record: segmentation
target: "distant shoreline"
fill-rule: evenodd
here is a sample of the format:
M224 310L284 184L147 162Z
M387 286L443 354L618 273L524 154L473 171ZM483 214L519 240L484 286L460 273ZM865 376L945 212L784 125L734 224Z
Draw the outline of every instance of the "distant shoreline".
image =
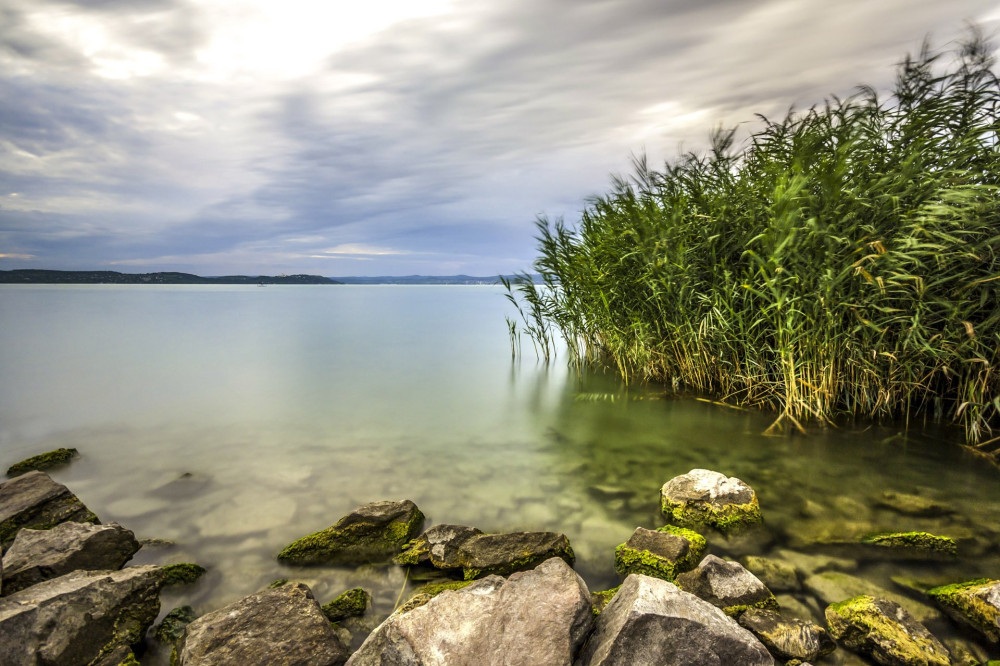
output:
M253 276L237 275L208 277L179 272L123 273L115 271L72 271L37 269L17 269L13 270L0 270L0 284L266 284L288 284L315 285L320 284L343 285L500 285L500 276L476 276L462 275L440 276L411 275L403 276L366 276L328 277L304 274L269 276ZM513 281L520 277L506 274L505 279ZM538 276L530 276L534 281L539 282Z

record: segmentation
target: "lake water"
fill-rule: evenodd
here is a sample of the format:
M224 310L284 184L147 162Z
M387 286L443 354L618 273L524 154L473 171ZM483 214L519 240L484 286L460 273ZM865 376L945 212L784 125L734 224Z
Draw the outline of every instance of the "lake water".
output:
M953 445L962 433L944 428L905 433L900 428L849 425L792 436L764 436L770 416L671 396L660 387L624 387L610 375L574 372L560 359L548 367L538 364L528 342L519 361L512 362L504 317L512 313L499 288L428 286L38 286L0 286L0 466L61 445L78 447L82 456L51 475L71 488L105 522L120 521L141 536L168 539L176 546L142 549L135 562L200 562L210 573L194 587L164 591L164 612L184 602L205 613L284 577L307 581L322 603L354 585L374 591L376 614L386 614L414 583L395 567L297 569L277 564L274 556L288 541L330 525L356 505L382 499L413 499L432 523L467 523L487 531L552 530L567 534L578 556L576 567L593 591L617 585L613 552L637 526L659 527L659 487L674 475L702 466L742 478L757 490L768 527L764 538L738 545L710 541L716 553L767 554L796 543L798 532L924 529L960 538L961 556L955 563L862 563L857 574L898 591L891 577L961 578L1000 575L1000 488L998 471ZM949 504L957 513L937 518L906 517L877 504L884 491L915 493Z

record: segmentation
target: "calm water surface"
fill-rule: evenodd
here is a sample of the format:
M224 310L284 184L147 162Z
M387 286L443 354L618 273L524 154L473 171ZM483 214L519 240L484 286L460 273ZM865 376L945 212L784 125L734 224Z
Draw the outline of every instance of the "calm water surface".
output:
M163 612L184 602L205 613L284 577L306 580L322 602L357 584L374 591L376 612L386 614L413 583L395 567L296 569L279 565L273 557L288 541L331 524L357 504L384 499L413 499L432 523L462 523L488 531L553 530L568 534L578 557L576 568L594 590L616 585L612 551L639 525L658 527L658 488L671 477L701 466L740 477L756 488L765 514L768 538L736 547L713 544L723 554L767 553L794 542L797 530L925 529L962 538L964 556L956 564L867 564L860 573L891 588L891 576L953 577L1000 576L999 473L949 444L956 432L844 426L801 436L764 437L768 416L667 396L660 387L623 387L609 375L572 373L560 360L548 368L538 364L527 342L522 359L512 364L504 317L511 313L499 289L490 287L336 286L0 286L0 466L57 446L76 446L83 457L53 473L106 522L120 521L141 536L172 540L174 547L142 549L135 562L199 562L211 570L201 584L164 593ZM951 504L958 512L943 518L904 518L874 501L886 490L922 494Z

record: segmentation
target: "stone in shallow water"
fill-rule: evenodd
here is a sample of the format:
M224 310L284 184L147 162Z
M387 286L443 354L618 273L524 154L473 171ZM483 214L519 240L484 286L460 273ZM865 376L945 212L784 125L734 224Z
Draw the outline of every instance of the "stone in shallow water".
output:
M865 537L861 542L875 547L884 552L888 552L893 559L930 559L953 558L957 555L957 545L952 538L919 532L901 532L883 533Z
M5 594L10 594L45 580L57 577L78 570L118 570L139 550L139 544L131 531L116 523L97 525L87 523L65 522L49 530L22 529L11 546L3 557Z
M622 576L635 573L662 578L669 581L673 581L677 574L692 569L705 552L706 541L703 536L689 529L672 526L667 526L654 530L638 527L627 541L619 545L615 551L615 569Z
M596 627L577 662L578 666L661 666L666 663L675 666L771 666L775 662L763 645L749 632L717 608L667 581L633 573L626 578L618 592L597 618Z
M794 566L783 561L760 556L746 556L740 560L743 565L772 591L777 592L794 592L800 590L801 586Z
M704 469L693 469L688 473L671 479L661 488L661 509L668 521L681 526L690 527L709 525L723 531L730 531L761 522L761 515L756 495L751 487L739 479Z
M900 605L921 622L927 622L939 618L941 614L932 607L919 601L892 592L881 587L870 581L841 572L828 571L806 578L803 582L804 587L824 606L843 601L856 596L870 596L889 600Z
M570 664L594 624L588 589L582 579L560 558L551 558L530 571L518 572L505 579L493 575L479 580L457 591L444 591L423 605L408 612L394 614L374 631L347 663L351 666L457 664L503 664L507 666L536 666L540 664Z
M0 546L6 548L12 543L20 528L49 529L60 523L69 521L99 523L97 517L65 486L54 481L45 472L31 471L0 484Z
M256 593L190 622L176 649L177 666L190 666L206 664L266 664L270 666L331 666L342 664L346 658L346 650L307 586L301 583L292 583Z
M183 634L186 627L198 617L191 606L182 606L173 609L165 616L163 620L155 629L153 635L155 639L163 643L174 643L180 639Z
M45 453L30 457L15 464L8 468L6 473L8 477L14 477L33 470L40 471L66 464L79 454L78 450L74 448L60 448Z
M695 595L721 609L728 615L737 616L751 608L777 608L777 602L768 588L757 578L738 563L725 561L713 555L707 555L694 570L679 575L676 582L680 588Z
M338 622L349 617L355 617L363 615L371 603L371 595L362 588L353 588L342 593L333 600L321 607L322 612L332 622Z
M878 663L887 666L911 666L917 664L925 666L950 666L950 656L947 650L926 628L899 605L891 601L863 595L828 606L825 613L830 634L847 648L869 656Z
M891 509L904 515L933 517L947 515L955 512L954 508L948 504L918 495L886 491L877 499L877 504Z
M1000 580L977 579L961 583L941 586L928 590L927 594L953 618L978 630L991 641L1000 643Z
M326 529L301 538L290 544L277 555L278 559L291 564L359 564L384 562L400 552L403 546L418 533L424 519L423 515L411 500L374 502L360 506L342 518L334 525Z
M796 659L802 661L809 661L834 651L837 646L824 629L815 623L798 619L786 618L776 611L768 609L750 609L740 616L739 621L740 625L749 630L763 643L774 656L786 661Z
M484 533L475 527L445 524L433 526L405 545L403 552L396 556L393 561L401 566L427 564L439 569L461 569L463 565L459 557L460 547L473 537Z
M499 575L507 575L514 572L528 570L553 557L561 558L571 566L576 559L567 537L562 534L551 532L515 532L499 534L486 534L475 536L465 541L459 549L458 557L463 567L463 575L466 580L492 574Z

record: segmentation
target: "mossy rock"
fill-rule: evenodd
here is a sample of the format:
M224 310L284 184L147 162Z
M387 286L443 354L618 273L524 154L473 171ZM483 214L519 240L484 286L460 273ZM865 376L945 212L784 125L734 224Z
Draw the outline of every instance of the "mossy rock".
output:
M953 618L976 629L993 642L1000 642L1000 581L983 578L933 588L927 591L927 595L932 599Z
M268 589L275 589L283 586L289 582L289 579L283 578L273 580L268 586Z
M464 588L476 582L475 580L463 580L461 581L450 581L442 583L428 584L416 589L412 595L396 610L396 613L404 613L424 605L436 596L446 591L451 590L456 591Z
M46 473L39 471L30 471L0 484L0 547L8 548L21 528L48 530L64 522L100 523L98 517L85 506L67 487L52 480Z
M375 502L358 507L329 528L303 537L290 544L277 555L278 560L291 564L306 565L340 565L378 563L386 562L399 553L404 545L418 534L423 523L424 516L412 501L405 500L398 502Z
M371 602L371 595L362 588L353 588L342 593L332 601L322 606L321 610L331 622L338 622L350 617L363 616Z
M162 643L171 644L176 643L183 634L186 626L195 620L197 616L193 608L186 605L172 609L166 616L161 623L155 629L153 635L156 640Z
M180 563L176 564L166 565L161 568L163 577L163 585L167 586L193 583L206 573L206 569L198 564L192 563Z
M571 567L575 560L575 555L567 537L563 534L551 532L515 532L496 534L482 534L468 539L459 550L458 558L463 567L463 576L466 581L488 575L506 576L512 573L532 569L543 562L554 557L562 558Z
M615 596L621 587L620 585L612 589L601 591L591 592L591 603L594 616L599 615Z
M679 588L696 596L719 608L729 616L737 618L749 609L763 609L778 610L778 603L772 592L757 578L739 563L726 561L714 555L708 554L693 570L678 575L675 582Z
M403 546L404 550L393 559L394 563L403 566L427 565L442 570L462 569L461 547L472 538L484 533L475 527L445 524L433 526L420 535Z
M954 540L948 537L934 535L926 532L912 531L910 532L894 532L871 535L863 538L862 543L880 548L886 548L920 558L949 558L957 556L957 546Z
M734 532L762 522L762 516L756 494L751 487L739 479L705 469L693 469L688 473L671 479L661 488L661 512L671 524L687 527L710 526L722 532Z
M690 529L669 525L654 530L638 527L628 540L615 548L615 571L623 576L636 573L673 581L679 573L693 569L703 555L707 545L706 539L700 534Z
M68 463L71 459L79 454L78 450L74 448L61 448L34 456L33 456L14 464L8 468L6 473L8 477L15 477L30 471L42 471Z
M862 595L828 606L825 612L829 633L840 643L850 649L871 657L880 664L888 666L907 666L917 664L928 666L950 666L950 655L944 645L921 624L899 605L891 601Z

